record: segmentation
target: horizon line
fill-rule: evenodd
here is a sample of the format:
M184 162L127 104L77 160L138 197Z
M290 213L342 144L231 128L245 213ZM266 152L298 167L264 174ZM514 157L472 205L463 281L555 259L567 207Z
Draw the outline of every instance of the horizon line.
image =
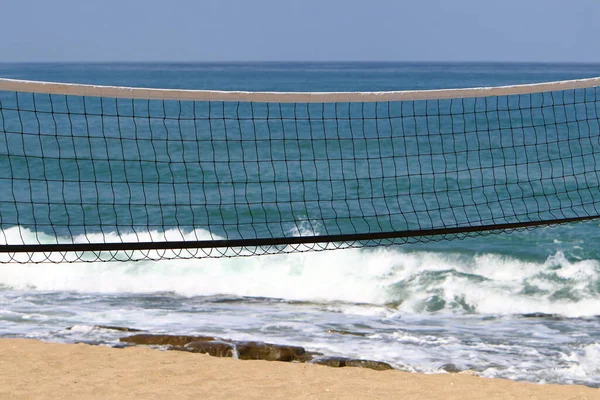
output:
M403 60L16 60L6 61L2 60L0 64L139 64L143 63L148 64L252 64L290 64L311 63L315 64L346 63L361 64L376 63L401 64L399 63L412 64L432 63L441 64L567 64L572 65L576 64L581 65L585 64L590 65L600 65L600 60L596 61L545 61L511 60Z

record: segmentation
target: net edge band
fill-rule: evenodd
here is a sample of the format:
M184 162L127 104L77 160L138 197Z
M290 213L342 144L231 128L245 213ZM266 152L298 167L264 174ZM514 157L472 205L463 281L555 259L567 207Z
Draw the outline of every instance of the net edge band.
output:
M436 100L489 97L494 96L519 95L557 91L592 88L600 86L600 77L519 85L488 87L426 90L364 92L261 92L169 89L130 87L107 86L67 83L20 80L0 78L0 91L97 97L154 100L251 102L272 103L299 103L372 102Z

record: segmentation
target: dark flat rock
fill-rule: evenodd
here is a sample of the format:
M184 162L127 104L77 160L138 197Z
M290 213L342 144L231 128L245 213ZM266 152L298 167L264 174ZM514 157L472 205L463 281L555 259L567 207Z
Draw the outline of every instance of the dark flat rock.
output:
M205 336L165 335L140 334L131 336L120 338L120 342L138 345L171 346L173 350L186 351L191 352L208 354L218 357L236 357L243 360L258 360L291 362L292 361L305 362L313 358L313 354L307 354L303 347L248 341L234 341Z
M354 336L365 337L369 334L361 332L356 332L341 330L329 329L331 330L327 330L326 333L330 333L337 334Z
M313 364L323 365L331 367L352 367L367 368L380 371L387 370L391 370L394 368L392 366L384 362L369 360L354 359L341 357L324 357L312 361Z
M239 360L256 360L279 361L291 362L301 358L305 353L305 348L297 346L279 345L261 342L234 342Z
M189 343L203 341L212 341L216 338L205 336L197 336L175 335L163 335L141 334L129 336L118 339L122 342L140 345L170 346L177 346L182 347Z
M441 366L440 369L445 371L449 373L458 373L462 371L454 364L452 363L448 363Z
M534 312L532 313L519 314L521 318L539 318L543 319L560 320L565 318L560 315L556 314L550 314L538 312Z
M346 365L347 358L337 357L321 357L323 358L318 358L313 360L311 363L321 365L338 368L336 367L345 367Z
M300 355L296 355L294 361L302 363L311 362L313 359L321 357L325 354L318 352L305 351L304 354Z
M105 325L97 325L96 328L119 331L124 332L141 332L144 330L132 328L126 327L111 326Z
M197 341L188 343L184 346L176 349L180 350L196 353L208 354L215 357L233 357L235 350L235 346L233 343L222 341L217 340L213 341Z
M144 330L125 327L116 326L102 325L94 325L93 328L98 329L112 330L116 331L127 332L141 332ZM66 330L72 330L73 326L69 327L67 327Z

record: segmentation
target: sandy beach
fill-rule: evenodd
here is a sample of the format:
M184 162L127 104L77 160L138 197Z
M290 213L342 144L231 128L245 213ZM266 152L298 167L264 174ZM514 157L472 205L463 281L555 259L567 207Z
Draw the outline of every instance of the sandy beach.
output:
M600 399L599 389L573 385L543 385L496 379L488 379L460 374L443 374L429 375L396 371L375 371L358 368L333 368L315 365L264 361L246 361L211 357L206 355L169 351L161 351L136 347L121 349L81 344L56 344L24 339L1 339L0 344L0 399L125 399L129 398L150 399L230 399L234 398L255 399L389 399L394 398L405 399Z

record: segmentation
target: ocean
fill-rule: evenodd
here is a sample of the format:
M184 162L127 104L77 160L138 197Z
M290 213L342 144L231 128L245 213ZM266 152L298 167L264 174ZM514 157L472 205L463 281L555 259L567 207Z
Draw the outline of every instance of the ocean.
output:
M93 327L99 325L119 325L158 333L210 335L235 339L298 345L326 354L385 361L405 371L435 373L448 364L485 376L545 383L576 383L600 387L600 272L599 221L459 240L374 248L237 258L72 264L0 264L0 336L113 345L125 334ZM600 64L439 63L122 63L98 64L70 63L66 64L0 64L0 77L8 78L142 87L264 91L373 91L495 86L600 76ZM16 227L4 227L4 237L14 235ZM24 229L19 234L34 237L35 233Z

